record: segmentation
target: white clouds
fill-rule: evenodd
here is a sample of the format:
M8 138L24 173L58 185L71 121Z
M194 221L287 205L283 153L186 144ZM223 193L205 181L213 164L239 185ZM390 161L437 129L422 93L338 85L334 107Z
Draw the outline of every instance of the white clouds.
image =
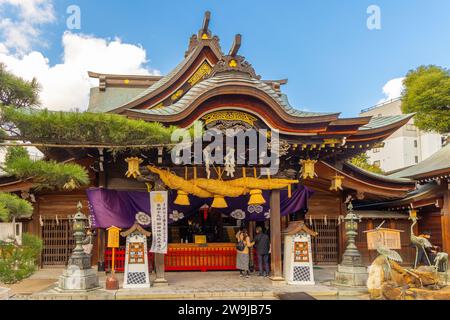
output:
M64 52L62 64L51 65L49 60L40 52L33 51L20 57L10 54L0 42L0 61L6 64L8 69L15 74L29 80L36 77L43 88L40 95L42 106L51 110L65 110L76 109L85 110L87 106L90 87L99 84L88 78L87 71L92 71L104 73L135 74L158 74L160 72L146 68L146 51L140 46L123 43L118 39L111 41L91 36L82 35L66 32L62 38Z
M381 103L394 99L395 99L400 97L403 90L404 89L403 82L405 78L401 77L402 78L396 78L389 81L384 85L382 90L385 97L378 102Z
M34 43L38 43L40 41L40 32L39 28L44 24L56 21L52 0L0 0L0 35L4 40L3 45L8 48L15 50L19 53L23 53L29 51Z
M145 67L147 63L146 52L141 46L122 43L119 38L112 41L85 35L67 32L63 34L62 39L63 50L62 63L53 65L40 51L31 51L35 44L45 44L45 39L42 39L40 29L44 24L53 23L56 19L52 0L0 0L0 61L6 64L8 70L30 81L35 76L42 87L40 98L43 107L53 110L65 110L76 109L85 110L87 106L90 87L97 84L92 80L88 78L87 71L94 71L104 73L143 74L159 74Z

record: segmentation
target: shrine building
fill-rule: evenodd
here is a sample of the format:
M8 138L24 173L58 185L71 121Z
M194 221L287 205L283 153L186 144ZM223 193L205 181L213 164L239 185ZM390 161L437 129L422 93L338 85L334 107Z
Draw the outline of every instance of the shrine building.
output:
M189 128L198 123L204 129L234 129L279 132L279 169L274 175L266 174L264 165L250 163L247 158L237 163L237 154L232 154L233 160L227 164L173 164L170 147L165 145L114 152L106 148L46 148L46 156L57 161L72 161L87 167L92 182L88 188L71 192L36 192L35 210L31 221L24 221L24 231L38 235L45 241L40 265L47 267L65 265L73 247L69 217L74 214L77 202L81 200L95 234L92 262L101 271L111 268L111 251L107 246L107 229L112 226L126 230L134 224L136 214L142 211L150 215L149 190L168 190L168 251L164 257L149 253L150 265L168 271L236 270L236 231L245 227L253 238L257 225L268 231L271 241L271 268L273 277L282 277L283 232L291 221L302 220L306 226L318 234L312 241L313 260L316 265L335 265L340 263L345 246L344 221L348 201L352 201L356 212L361 219L356 243L367 266L376 256L376 252L368 250L364 230L373 229L385 220L385 227L403 230L400 253L408 264L414 260L414 249L410 246L408 213L411 208L408 197L416 197L416 207L427 207L426 218L419 221L419 229L430 223L438 231L437 237L447 233L449 210L448 180L416 189L418 181L414 172L387 176L369 173L347 162L353 157L375 147L409 121L413 115L343 118L338 112L322 113L301 111L291 104L283 89L288 79L265 79L239 52L243 37L237 34L229 51L221 47L219 38L210 29L210 14L206 13L200 29L190 38L183 60L166 76L119 75L89 72L90 78L98 79L99 85L91 89L88 113L111 113L180 128ZM28 190L31 186L24 181L1 181L1 191ZM123 271L125 239L121 237L115 263L118 272ZM450 244L442 236L439 243L448 250ZM244 153L255 147L247 142ZM437 188L439 193L429 194Z

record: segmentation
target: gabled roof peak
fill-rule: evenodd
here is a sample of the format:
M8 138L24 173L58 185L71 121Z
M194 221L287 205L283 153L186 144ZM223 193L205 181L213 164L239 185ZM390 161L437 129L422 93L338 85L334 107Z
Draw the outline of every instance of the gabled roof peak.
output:
M199 44L203 42L210 42L210 44L214 46L221 52L220 44L220 40L218 36L213 36L211 30L210 32L209 26L211 15L210 11L205 11L204 18L202 26L198 33L191 36L188 49L185 53L185 58L191 54Z

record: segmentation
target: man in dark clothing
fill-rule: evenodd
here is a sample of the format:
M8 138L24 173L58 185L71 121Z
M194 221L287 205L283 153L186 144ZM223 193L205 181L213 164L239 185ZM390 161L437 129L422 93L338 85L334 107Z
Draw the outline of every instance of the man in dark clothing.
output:
M256 229L257 234L254 239L256 251L258 259L259 271L259 276L263 276L267 277L269 274L269 260L270 244L270 240L267 234L263 233L262 229L259 225Z

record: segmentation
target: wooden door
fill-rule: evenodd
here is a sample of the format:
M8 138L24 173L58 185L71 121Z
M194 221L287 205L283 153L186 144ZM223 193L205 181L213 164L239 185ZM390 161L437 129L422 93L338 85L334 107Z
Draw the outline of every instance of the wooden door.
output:
M66 218L58 218L57 222L55 218L48 218L43 220L42 233L43 244L42 259L42 267L59 266L65 266L75 246L75 241L72 232L72 221Z

